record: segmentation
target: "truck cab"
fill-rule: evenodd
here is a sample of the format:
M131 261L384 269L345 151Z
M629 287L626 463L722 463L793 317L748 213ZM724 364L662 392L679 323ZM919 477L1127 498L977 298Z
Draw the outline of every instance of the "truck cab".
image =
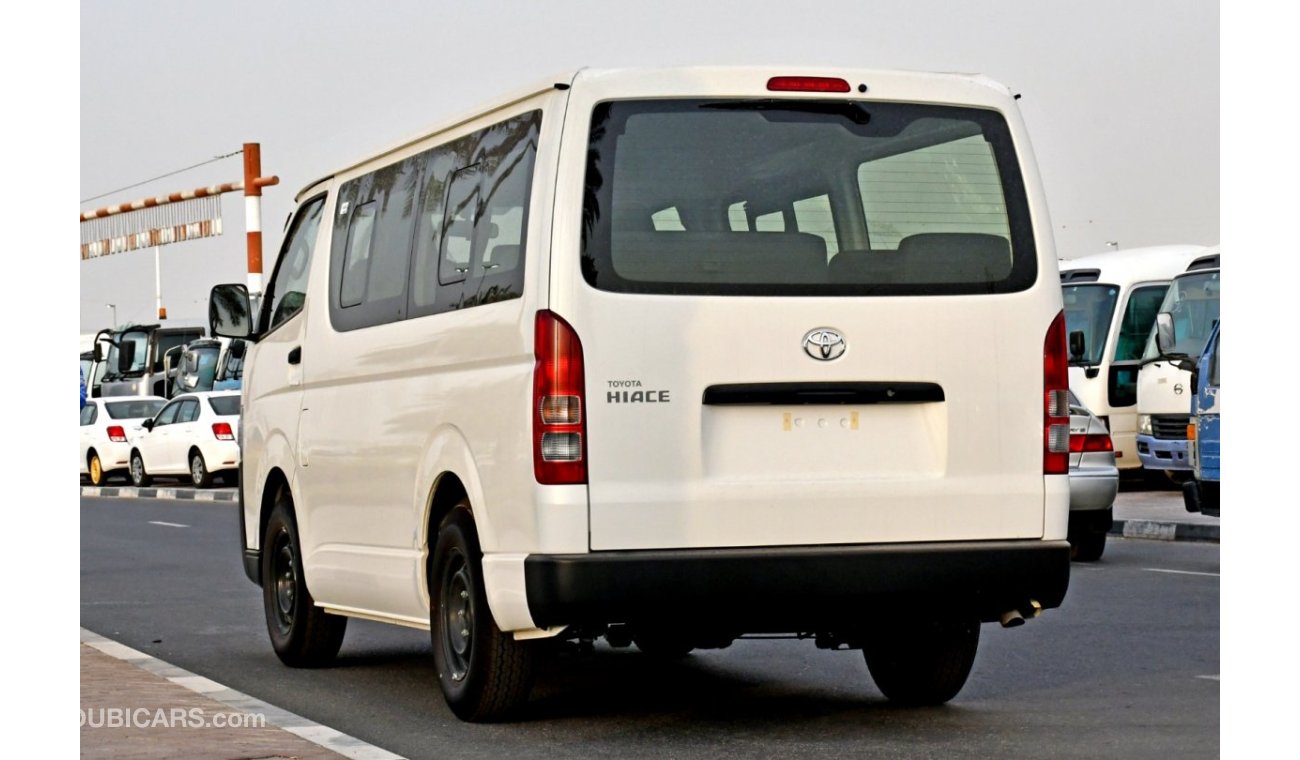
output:
M1220 325L1216 324L1193 373L1193 384L1197 390L1192 400L1191 419L1188 426L1189 452L1192 465L1193 479L1183 485L1184 504L1188 511L1218 517L1220 513L1220 422L1221 404L1220 381Z
M165 396L168 388L164 357L170 349L187 344L205 335L204 327L164 327L156 325L132 325L113 330L103 330L96 336L94 359L105 364L106 368L100 386L100 396Z

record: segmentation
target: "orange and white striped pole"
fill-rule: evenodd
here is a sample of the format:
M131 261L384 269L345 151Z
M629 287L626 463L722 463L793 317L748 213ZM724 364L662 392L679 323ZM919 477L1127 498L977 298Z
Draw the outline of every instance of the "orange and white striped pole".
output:
M260 143L245 143L243 147L244 163L244 178L243 187L245 199L248 274L247 279L247 287L251 296L256 297L261 295L263 288L263 271L261 205L262 187L278 184L279 179L275 176L261 177Z

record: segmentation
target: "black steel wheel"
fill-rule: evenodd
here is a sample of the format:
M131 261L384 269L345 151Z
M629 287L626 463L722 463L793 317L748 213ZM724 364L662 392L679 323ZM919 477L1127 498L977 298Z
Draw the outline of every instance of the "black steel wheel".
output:
M468 722L488 722L506 719L514 715L526 701L534 679L534 648L499 629L488 606L481 573L482 555L468 501L463 499L439 525L429 571L431 634L435 663L441 688L449 706L458 717Z
M347 618L329 614L317 607L306 585L292 500L282 488L268 521L262 545L262 586L268 631L276 654L285 664L294 667L316 667L330 663L339 650L346 630Z

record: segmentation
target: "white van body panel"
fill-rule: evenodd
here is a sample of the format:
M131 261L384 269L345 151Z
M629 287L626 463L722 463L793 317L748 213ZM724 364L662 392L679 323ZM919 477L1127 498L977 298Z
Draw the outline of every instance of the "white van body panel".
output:
M574 326L586 348L592 550L802 545L1043 537L1042 410L1024 399L1042 397L1043 336L1060 308L1055 249L1032 154L1009 92L984 80L907 73L813 71L869 85L867 100L921 100L963 104L1007 112L1035 222L1040 277L1029 291L993 296L843 298L683 297L604 292L588 286L579 269L580 217L558 216L554 227L551 307ZM688 73L651 71L580 72L573 82L556 203L558 208L581 208L591 110L602 100L677 97L765 97L767 79L785 70L705 69ZM719 383L847 381L928 381L944 388L945 403L864 407L711 407L700 404L704 389ZM850 348L835 362L815 362L802 353L802 340L808 331L825 325L843 332ZM670 403L607 404L608 391L667 390ZM1069 498L1046 507L1065 514Z
M1124 315L1135 290L1152 286L1167 286L1173 277L1183 272L1192 261L1207 250L1203 245L1179 244L1108 251L1061 261L1059 267L1063 276L1073 271L1094 269L1099 270L1095 284L1110 285L1117 289L1115 307L1105 332L1101 362L1095 366L1096 374L1089 378L1091 368L1071 366L1069 372L1070 387L1084 404L1095 414L1106 417L1116 455L1117 466L1122 470L1142 467L1136 451L1137 413L1136 404L1117 406L1111 403L1108 383L1118 345ZM1063 282L1063 287L1076 283Z

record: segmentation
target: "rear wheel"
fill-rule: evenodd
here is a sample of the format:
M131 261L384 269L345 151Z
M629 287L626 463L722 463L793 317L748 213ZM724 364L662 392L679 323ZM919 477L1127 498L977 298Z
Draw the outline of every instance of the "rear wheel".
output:
M978 648L979 624L975 619L905 622L895 626L873 629L864 639L863 653L869 670L877 686L890 701L903 705L918 706L943 704L956 696L967 680Z
M212 483L212 475L208 470L204 459L200 451L196 449L190 454L190 472L193 485L197 488L208 488Z
M89 458L88 466L90 483L95 486L100 486L104 484L106 476L102 467L102 463L97 452L92 451Z
M440 524L430 566L431 632L435 663L441 688L450 708L462 721L485 722L508 718L526 702L534 677L534 649L497 628L488 606L481 571L482 556L468 502L463 498Z
M151 484L152 478L148 474L145 469L141 454L137 449L131 452L129 467L129 473L133 484L137 487L146 487Z
M268 522L262 546L262 585L267 626L275 652L282 662L292 667L316 667L329 663L339 651L346 629L347 618L326 613L315 605L304 579L299 539L291 499L282 488Z
M1071 552L1071 558L1076 561L1083 562L1094 562L1100 559L1104 552L1107 536L1106 532L1083 532L1080 536L1070 536Z

